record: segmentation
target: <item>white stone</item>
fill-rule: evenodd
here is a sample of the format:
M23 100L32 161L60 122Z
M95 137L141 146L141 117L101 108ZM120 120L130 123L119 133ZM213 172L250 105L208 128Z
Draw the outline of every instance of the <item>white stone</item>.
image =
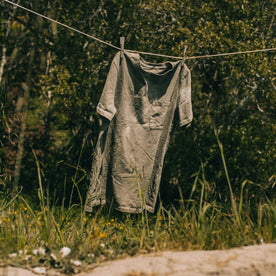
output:
M63 247L60 251L61 256L62 258L68 256L70 254L71 250L69 247Z
M35 267L34 269L33 267L33 272L36 272L34 273L45 275L47 271L46 272L46 268L42 267Z
M70 260L70 263L76 266L81 266L81 262L78 260Z

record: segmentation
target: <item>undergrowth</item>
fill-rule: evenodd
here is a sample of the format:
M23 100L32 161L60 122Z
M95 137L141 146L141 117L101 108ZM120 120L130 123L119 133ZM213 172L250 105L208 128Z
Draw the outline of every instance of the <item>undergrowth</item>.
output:
M153 215L145 211L140 214L130 214L117 212L111 207L99 207L91 213L85 213L84 208L85 203L82 199L79 205L72 204L68 207L52 205L44 192L40 176L39 163L37 162L39 185L39 192L40 206L36 208L19 193L13 196L0 193L0 266L14 265L23 266L31 268L42 267L67 273L76 272L103 261L141 253L146 253L164 250L201 250L224 249L240 246L276 242L276 202L269 199L265 194L256 202L244 201L244 191L250 184L257 185L247 180L241 184L241 194L236 198L232 191L223 152L223 148L218 139L219 147L226 175L226 181L230 194L230 203L222 203L214 200L210 194L209 184L204 175L203 167L199 170L189 199L184 200L179 186L180 200L178 206L163 207L161 202ZM193 193L197 186L201 188L199 201L193 200Z
M210 202L196 202L192 200L182 200L179 208L173 206L169 209L164 208L161 204L155 214L126 214L117 212L111 208L101 207L91 213L85 213L80 205L73 205L68 208L47 205L37 210L32 208L30 204L19 195L10 203L3 194L1 200L0 237L0 254L2 265L21 265L29 267L43 266L48 269L54 268L68 273L106 260L143 253L174 249L179 250L198 250L225 249L238 246L272 242L276 242L276 213L275 202L271 202L268 198L264 199L255 206L243 203L237 214L232 210L231 206L224 206L214 201ZM62 256L61 249L65 247L70 248L70 255ZM76 267L73 260L81 261Z

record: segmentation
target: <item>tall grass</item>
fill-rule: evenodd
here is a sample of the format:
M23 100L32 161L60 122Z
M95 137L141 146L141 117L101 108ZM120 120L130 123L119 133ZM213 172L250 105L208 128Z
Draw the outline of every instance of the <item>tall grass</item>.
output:
M160 203L155 214L150 214L145 211L141 214L128 214L118 212L109 207L99 207L92 213L86 213L82 205L84 201L80 199L81 205L70 204L69 207L52 205L44 191L40 175L39 163L36 157L38 177L40 206L36 209L19 194L11 198L4 193L0 194L0 257L2 265L15 264L29 267L42 266L68 272L101 262L105 260L118 258L139 253L175 249L179 250L214 249L224 249L238 246L256 244L276 241L276 203L265 196L253 205L248 201L243 200L243 191L253 185L258 185L249 181L242 182L239 199L234 197L228 173L222 145L217 135L219 147L230 195L231 202L229 206L213 199L210 190L210 184L205 177L203 164L196 175L190 198L185 201L179 186L179 194L180 200L178 206L171 206L166 208ZM200 201L194 201L193 195L197 187L200 187ZM64 257L60 250L63 246L71 249L71 253ZM76 265L73 260L81 260L81 265ZM74 181L74 186L77 190L78 182Z
M92 214L86 214L80 206L73 205L68 208L46 205L43 209L35 210L20 196L2 212L0 222L0 240L1 258L5 263L16 262L31 266L42 264L48 267L54 266L59 269L72 269L71 259L78 259L84 264L96 263L101 261L138 253L172 249L186 250L205 249L222 249L244 245L275 241L276 233L276 214L275 203L265 199L256 206L255 215L252 211L250 206L243 206L239 214L239 224L236 215L230 207L226 212L225 207L215 202L195 201L182 201L179 208L172 207L166 210L161 204L155 214L147 214L146 218L142 215L124 214L105 208L100 208ZM69 257L62 258L59 252L64 245L72 249ZM33 250L40 247L46 249L46 254L37 256L32 254ZM14 252L18 254L16 258L12 258L7 255ZM203 194L207 192L205 183L202 187ZM20 250L27 250L25 255L19 255ZM58 259L50 258L52 252ZM3 195L1 201L6 200ZM30 255L27 259L26 254Z

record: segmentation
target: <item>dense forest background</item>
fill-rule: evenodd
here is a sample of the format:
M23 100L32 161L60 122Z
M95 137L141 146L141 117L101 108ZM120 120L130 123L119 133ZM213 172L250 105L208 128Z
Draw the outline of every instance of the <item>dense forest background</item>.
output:
M103 88L110 64L117 50L88 38L2 1L0 16L1 21L0 112L0 190L7 192L22 188L22 194L36 201L40 180L53 202L68 201L79 202L80 197L85 198L93 153L98 134L99 118L95 109ZM161 186L161 200L166 204L176 204L182 194L185 200L191 196L195 199L200 196L201 186L207 184L211 196L222 202L230 200L225 168L221 156L220 142L223 146L223 151L232 187L236 196L245 188L244 196L251 200L265 193L270 197L275 197L276 130L275 51L269 52L187 60L186 62L192 73L192 96L194 119L189 128L177 129L166 157ZM178 0L162 1L100 0L72 1L50 0L13 0L21 5L118 46L121 36L126 37L125 48L182 57L185 45L188 45L188 56L192 56L270 48L275 47L275 1L253 0L208 0L198 1ZM149 56L143 56L148 61L163 62L164 58Z

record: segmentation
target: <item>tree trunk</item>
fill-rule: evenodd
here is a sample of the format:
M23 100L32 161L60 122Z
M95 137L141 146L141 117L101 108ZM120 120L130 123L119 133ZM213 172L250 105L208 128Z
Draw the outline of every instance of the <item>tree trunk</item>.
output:
M24 105L22 115L22 120L19 138L18 145L15 167L14 172L14 176L13 189L15 192L18 188L20 177L22 160L24 151L24 147L25 135L27 124L28 110L29 94L31 86L31 81L34 63L34 59L35 51L33 48L30 53L30 57L29 61L27 74L25 83L22 83L22 87L24 90Z

